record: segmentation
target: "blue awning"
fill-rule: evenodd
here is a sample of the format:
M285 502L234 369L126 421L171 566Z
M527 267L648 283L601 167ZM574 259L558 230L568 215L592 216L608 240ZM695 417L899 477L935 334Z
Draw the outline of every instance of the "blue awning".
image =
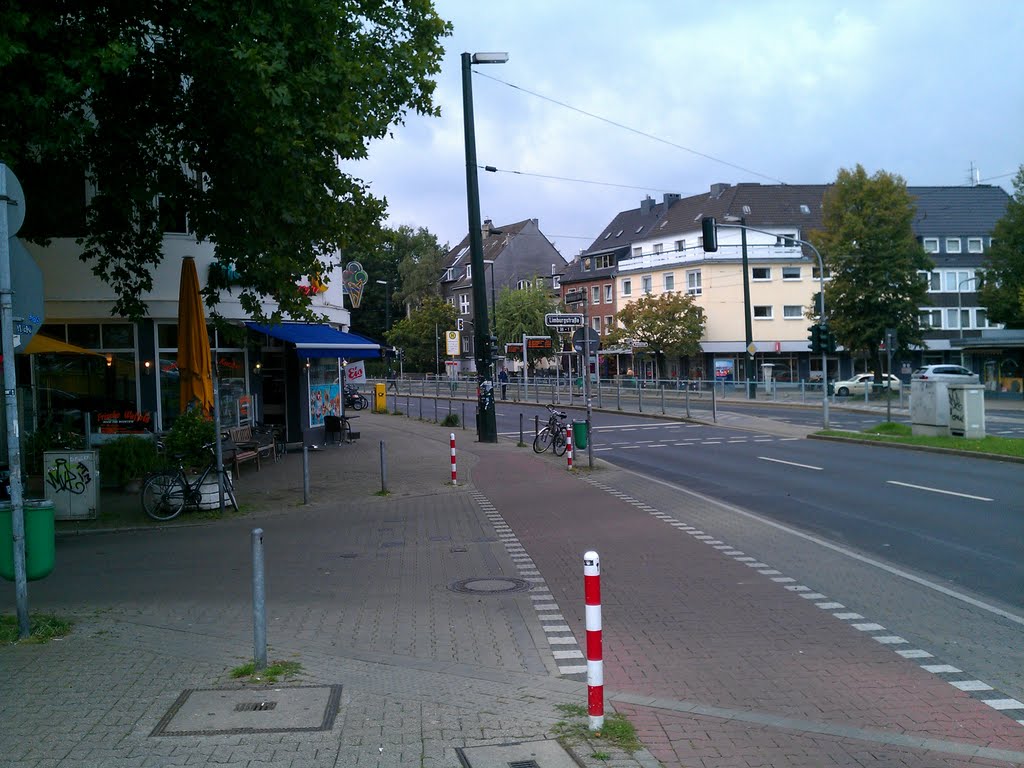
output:
M295 345L299 358L346 358L355 359L380 358L381 345L358 334L343 332L325 324L287 323L269 325L247 322L246 326L253 330Z

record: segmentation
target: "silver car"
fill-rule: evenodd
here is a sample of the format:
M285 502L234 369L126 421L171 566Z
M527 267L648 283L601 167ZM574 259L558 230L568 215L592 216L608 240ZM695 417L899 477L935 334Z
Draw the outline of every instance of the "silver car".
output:
M980 378L977 374L962 366L950 364L937 364L918 368L911 374L911 380L932 381L939 381L953 383L980 383Z

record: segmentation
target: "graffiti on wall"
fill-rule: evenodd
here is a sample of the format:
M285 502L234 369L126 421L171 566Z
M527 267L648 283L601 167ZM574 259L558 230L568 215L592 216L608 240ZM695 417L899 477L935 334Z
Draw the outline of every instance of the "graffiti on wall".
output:
M78 495L84 494L93 480L88 467L81 461L73 462L64 457L58 457L47 470L45 479L47 484L56 491Z

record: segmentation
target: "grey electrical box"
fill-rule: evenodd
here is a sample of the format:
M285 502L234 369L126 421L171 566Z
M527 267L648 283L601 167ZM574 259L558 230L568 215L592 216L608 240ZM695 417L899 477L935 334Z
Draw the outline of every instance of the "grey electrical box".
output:
M984 388L979 384L957 384L949 383L947 387L949 414L949 435L971 439L981 439L986 436L985 417Z
M61 450L44 452L43 480L46 499L54 501L54 520L73 520L92 519L97 517L100 482L98 464L98 451L90 450Z

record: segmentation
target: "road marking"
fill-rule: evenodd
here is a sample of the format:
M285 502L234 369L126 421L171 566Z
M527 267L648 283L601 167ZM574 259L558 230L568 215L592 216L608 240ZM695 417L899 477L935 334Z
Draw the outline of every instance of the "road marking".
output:
M921 490L948 495L988 502L994 501L993 498L984 497L924 486L901 482L900 481L888 480L887 483L899 486Z
M809 469L817 471L822 471L824 467L821 467L793 462L781 460L763 456L758 456L757 458L766 461L788 465L796 467Z
M672 489L681 494L698 499L710 506L729 511L822 547L862 563L876 568L954 599L1006 619L1024 627L1024 616L1010 612L899 568L860 554L849 549L804 532L707 495L659 478L629 469L621 470L637 476L648 482L653 482ZM798 589L792 585L785 588L792 590Z

